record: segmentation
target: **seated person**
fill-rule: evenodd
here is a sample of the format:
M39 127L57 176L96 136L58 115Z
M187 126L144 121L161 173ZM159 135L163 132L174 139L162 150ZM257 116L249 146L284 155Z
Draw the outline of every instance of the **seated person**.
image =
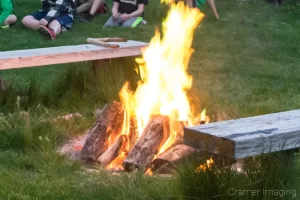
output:
M105 0L77 0L76 4L77 4L76 14L77 12L79 19L80 22L91 22L96 14L104 14L106 13L108 9L107 4L103 1Z
M16 23L17 19L17 17L16 16L12 14L13 6L12 1L10 0L0 0L0 27L3 28L9 28L12 24Z
M105 24L104 27L109 26L114 26L131 27L135 27L140 23L143 21L142 15L143 17L144 9L145 5L147 5L147 0L112 0L114 1L112 9L112 15Z
M40 34L46 38L46 39L50 39L54 40L59 33L66 31L72 27L73 25L74 13L75 5L73 0L42 0L42 8L37 12L30 15L26 16L22 19L22 23L25 27L30 29L39 30Z

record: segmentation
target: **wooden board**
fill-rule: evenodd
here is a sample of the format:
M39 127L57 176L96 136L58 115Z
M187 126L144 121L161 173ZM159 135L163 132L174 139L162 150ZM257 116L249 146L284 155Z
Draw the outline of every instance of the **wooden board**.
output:
M214 153L236 159L268 153L291 149L300 148L300 110L293 110L290 111L265 115L239 119L213 123L185 128L184 135L184 143L190 146L210 153Z
M130 40L126 42L109 42L112 44L116 44L120 45L120 48L107 48L90 44L70 46L53 47L47 48L33 49L12 51L0 52L0 70L18 68L30 67L57 64L77 62L83 61L98 60L110 58L124 57L131 56L136 56L141 55L141 48L146 46L149 44L142 42Z

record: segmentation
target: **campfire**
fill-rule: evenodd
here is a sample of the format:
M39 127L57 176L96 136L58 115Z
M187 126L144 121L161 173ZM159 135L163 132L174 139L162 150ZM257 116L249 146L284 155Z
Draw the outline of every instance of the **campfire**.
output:
M90 130L80 153L81 159L87 161L96 162L108 169L113 170L123 170L130 171L136 168L145 170L148 173L161 169L166 163L173 163L185 156L192 154L195 150L183 144L182 139L184 126L189 126L207 122L204 109L203 113L192 111L187 94L192 85L192 78L187 72L188 63L193 50L191 48L194 31L204 16L198 9L193 9L186 7L181 1L177 4L171 4L169 13L165 21L162 26L162 35L157 30L148 47L143 50L143 58L136 60L139 65L138 72L141 78L135 91L130 90L129 83L125 83L120 92L120 96L121 102L113 102L106 107L98 118L95 124Z

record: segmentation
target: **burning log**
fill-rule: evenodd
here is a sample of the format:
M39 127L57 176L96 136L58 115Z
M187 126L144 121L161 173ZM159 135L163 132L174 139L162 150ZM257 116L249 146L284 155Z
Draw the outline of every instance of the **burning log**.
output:
M166 163L175 163L186 157L187 157L196 152L196 149L193 148L185 145L183 144L178 144L168 149L157 157L152 163L152 164L157 167L154 168L157 168Z
M118 157L118 156L126 147L128 140L126 135L120 135L108 149L98 158L99 163L106 167L108 165L116 158Z
M196 149L193 148L185 145L183 144L178 144L168 149L157 157L157 158L153 160L152 164L153 170L157 172L158 173L171 173L169 172L175 169L175 167L174 166L182 160L187 158L193 154L196 153Z
M121 131L124 118L124 108L120 102L115 102L115 101L106 107L98 118L95 124L89 132L87 138L83 147L80 155L83 160L90 161L95 161L105 152L108 147L108 137L114 137Z
M157 153L160 147L162 146L169 136L169 118L165 116L154 116L149 122L146 127L141 136L136 143L124 161L123 166L126 171L130 171L136 168L140 168L138 169L144 168L150 165L152 160Z

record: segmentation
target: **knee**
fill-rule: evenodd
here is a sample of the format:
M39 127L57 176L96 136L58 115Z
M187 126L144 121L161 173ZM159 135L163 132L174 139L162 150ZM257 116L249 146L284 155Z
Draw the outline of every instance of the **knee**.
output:
M11 25L16 23L17 19L18 18L14 15L9 15L5 20L3 23L5 25Z
M16 23L17 21L17 17L14 15L10 15L9 17L12 24Z
M33 19L33 17L31 16L25 16L22 20L22 24L26 27L30 27L31 23Z
M55 29L57 29L61 30L62 27L59 21L56 20L52 20L48 25L48 27Z

